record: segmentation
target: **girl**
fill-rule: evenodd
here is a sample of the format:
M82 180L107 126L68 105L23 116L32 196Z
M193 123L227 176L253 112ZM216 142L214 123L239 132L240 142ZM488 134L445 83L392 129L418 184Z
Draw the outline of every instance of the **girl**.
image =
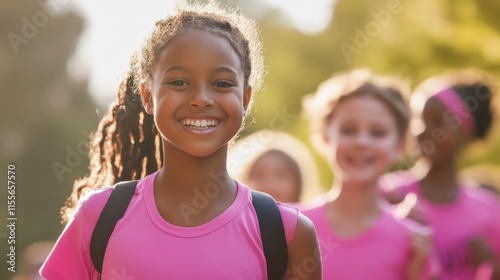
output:
M309 217L315 225L320 243L325 279L379 279L383 280L400 279L421 279L428 272L429 236L423 229L408 221L397 219L379 195L377 182L380 176L394 163L400 159L405 149L405 135L409 120L409 111L402 95L403 87L396 81L372 75L368 70L359 70L333 77L321 84L315 94L306 98L304 103L305 109L310 115L317 142L321 145L335 175L334 186L319 205L305 209L303 213Z
M278 201L289 203L296 203L300 201L305 201L316 196L320 193L320 184L317 169L314 161L307 147L294 137L284 132L267 130L262 130L237 141L230 151L228 162L229 172L236 178L247 184L256 190L268 193Z
M411 106L417 116L415 131L421 154L421 158L412 170L413 174L391 193L403 196L412 192L417 198L417 202L412 212L412 216L432 227L434 234L433 241L443 267L443 279L500 279L500 220L497 216L500 211L498 198L490 192L481 188L470 187L466 181L458 176L457 161L461 152L472 140L485 138L493 120L491 107L492 91L482 74L468 71L460 71L444 76L430 78L417 87L411 99Z
M159 21L134 59L133 81L140 92L144 111L137 106L137 101L129 87L119 93L119 103L111 108L95 136L91 152L93 163L91 176L77 184L73 198L79 198L83 187L91 188L100 186L101 181L112 184L119 180L145 177L138 182L135 193L122 219L118 221L107 246L101 275L101 279L267 279L266 264L256 215L249 188L231 179L226 169L227 143L237 134L250 107L252 92L259 86L262 67L261 47L254 24L237 13L225 12L213 4L199 7L182 7L173 15ZM79 204L41 270L42 275L48 279L98 279L98 274L92 263L89 251L90 236L112 189L103 188L90 192ZM316 237L313 225L294 208L278 203L288 246L288 264L287 277L304 274L311 279L320 279L321 274ZM161 169L149 174L161 163ZM154 124L148 114L153 116Z

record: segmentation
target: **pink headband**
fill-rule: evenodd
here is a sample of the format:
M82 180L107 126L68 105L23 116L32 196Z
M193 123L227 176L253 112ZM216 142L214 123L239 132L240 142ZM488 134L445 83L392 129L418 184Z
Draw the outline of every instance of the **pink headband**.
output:
M433 95L441 101L446 108L450 111L461 126L464 131L470 135L473 135L475 131L475 126L474 119L467 107L456 92L451 88L446 88Z

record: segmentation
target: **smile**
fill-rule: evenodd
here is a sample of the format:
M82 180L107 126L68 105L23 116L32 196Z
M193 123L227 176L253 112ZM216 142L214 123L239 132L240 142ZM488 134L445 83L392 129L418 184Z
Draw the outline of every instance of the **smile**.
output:
M214 127L219 124L219 121L214 119L184 119L180 120L180 123L193 129L201 130L210 128Z
M360 167L360 168L369 166L373 164L374 163L374 159L372 158L357 158L349 157L348 159L347 157L347 162L351 165L355 167Z

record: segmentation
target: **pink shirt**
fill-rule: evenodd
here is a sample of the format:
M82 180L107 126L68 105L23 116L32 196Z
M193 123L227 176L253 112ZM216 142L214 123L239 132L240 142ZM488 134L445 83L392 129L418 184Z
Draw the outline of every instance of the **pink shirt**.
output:
M146 177L138 183L134 196L124 216L117 224L109 242L104 259L102 279L267 279L267 273L257 217L253 207L250 189L239 183L236 198L230 207L214 219L202 225L191 227L178 227L167 222L160 216L155 203L153 191L154 173ZM81 201L74 215L59 238L54 248L41 269L42 276L50 280L68 279L72 280L87 279L98 279L98 274L93 267L89 251L91 235L98 218L111 192L111 187L95 191ZM294 236L298 212L294 207L278 203L284 225L288 245Z
M337 235L330 226L327 219L327 211L326 204L324 203L314 208L300 210L311 219L315 226L321 249L324 279L355 280L365 279L376 280L398 280L405 279L410 258L411 227L418 226L410 221L397 219L392 215L389 205L383 208L381 214L373 226L358 236L350 238L344 238Z
M458 198L455 202L448 204L439 204L433 203L424 198L421 192L418 182L414 182L404 187L406 192L412 192L416 194L418 199L417 205L422 213L425 220L433 230L434 243L435 249L439 257L443 274L441 279L446 280L466 280L473 279L480 280L474 276L478 273L475 268L468 264L467 260L468 256L468 243L472 238L481 236L487 238L498 258L500 255L500 218L498 218L500 211L500 204L497 198L483 190L478 188L468 187L462 187Z

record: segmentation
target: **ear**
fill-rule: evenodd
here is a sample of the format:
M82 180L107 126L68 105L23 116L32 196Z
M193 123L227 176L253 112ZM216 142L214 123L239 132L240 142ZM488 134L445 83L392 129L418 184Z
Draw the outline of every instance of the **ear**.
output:
M141 91L141 99L146 112L149 114L153 114L154 110L154 106L152 98L152 94L151 94L150 90L148 90L145 84L146 83L141 83L140 89Z
M250 86L248 86L245 91L243 97L243 104L245 112L246 114L246 111L250 103L252 95L252 87Z

